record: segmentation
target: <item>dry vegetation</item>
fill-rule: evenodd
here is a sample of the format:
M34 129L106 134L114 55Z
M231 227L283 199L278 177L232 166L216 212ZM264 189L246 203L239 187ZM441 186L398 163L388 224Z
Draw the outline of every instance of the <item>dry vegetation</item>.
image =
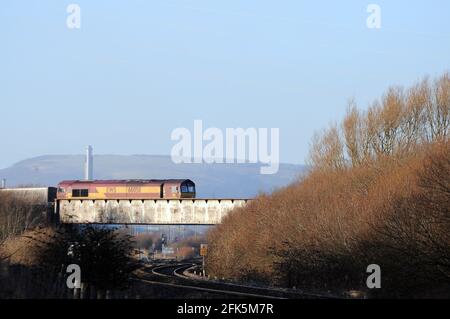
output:
M71 264L78 264L82 270L81 279L85 289L92 292L104 293L106 291L122 291L128 288L131 274L138 266L133 257L134 249L130 236L124 234L112 228L108 228L89 226L80 227L74 226L63 226L56 228L38 228L26 231L19 236L11 238L5 242L2 248L3 254L9 256L0 261L0 298L69 298L73 293L66 285L67 274L66 267Z
M88 287L94 287L99 291L122 289L127 287L129 277L135 266L134 260L130 257L133 251L131 239L112 229L106 229L87 227L80 229L68 227L49 227L46 214L47 207L42 205L35 205L40 201L28 196L19 196L9 193L0 193L0 298L65 298L70 296L71 292L65 284L65 279L68 275L65 270L66 266L74 263L83 268L82 281ZM72 252L72 256L68 255L69 247Z
M311 146L310 162L312 171L300 181L271 195L262 195L246 207L235 211L209 234L210 252L207 261L208 271L212 275L240 280L256 280L287 287L333 291L366 290L366 269L369 264L379 264L382 270L382 289L369 291L372 296L401 297L450 296L450 75L447 73L432 81L426 78L408 89L392 87L364 112L359 111L354 101L350 101L347 114L341 125L334 125L315 137Z
M46 216L42 213L47 209L39 206L33 205L33 199L27 198L23 198L4 193L0 193L0 254L2 245L4 242L21 234L25 231L44 224L46 221Z
M35 270L33 266L37 264L38 251L36 241L31 238L31 236L46 236L41 228L47 221L45 213L42 213L48 208L41 205L35 205L35 199L25 196L17 196L10 193L2 193L0 195L0 298L24 298L29 296L42 297L43 291L50 297L56 297L59 293L56 286L44 283L53 283L54 279L43 273Z
M181 260L186 259L193 258L198 255L200 250L200 246L205 240L203 237L199 236L191 236L177 242L174 246L176 250L176 257Z

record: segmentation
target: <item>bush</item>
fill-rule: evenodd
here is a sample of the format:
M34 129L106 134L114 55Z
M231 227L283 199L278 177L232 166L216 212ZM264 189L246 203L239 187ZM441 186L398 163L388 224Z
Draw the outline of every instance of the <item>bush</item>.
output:
M214 276L243 280L255 280L269 284L341 292L357 289L366 291L367 265L378 264L382 270L382 289L371 292L373 296L393 297L436 296L435 289L444 289L449 296L450 278L450 143L448 139L450 122L450 76L445 74L431 85L425 80L405 92L401 89L391 89L363 115L353 108L349 112L341 127L335 126L321 136L316 136L312 146L312 171L301 180L270 195L261 195L245 207L232 212L208 236L210 247L207 263L208 272Z
M0 192L0 245L9 238L19 235L25 231L25 230L33 228L46 222L46 216L41 212L47 208L44 208L33 205L32 199L20 198L7 193Z
M57 230L54 234L43 239L38 239L40 244L40 252L38 256L38 261L42 271L57 273L63 269L63 272L69 264L76 264L80 266L81 270L81 281L102 290L113 289L122 289L126 288L131 273L137 266L133 258L133 244L130 236L122 234L111 228L92 226L83 226L79 229L75 226L64 226Z

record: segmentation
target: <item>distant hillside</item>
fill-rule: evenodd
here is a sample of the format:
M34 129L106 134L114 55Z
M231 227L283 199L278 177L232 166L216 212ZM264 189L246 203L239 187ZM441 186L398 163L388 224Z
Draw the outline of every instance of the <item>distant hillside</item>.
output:
M306 167L302 165L280 164L279 173L272 175L261 175L259 170L261 164L174 164L169 156L141 155L122 156L118 155L96 155L94 159L94 178L98 179L167 178L191 178L197 185L198 197L252 197L261 192L270 192L279 187L287 185L304 172ZM52 186L65 179L83 179L84 155L52 155L32 158L19 162L8 168L0 170L0 178L6 178L8 186L27 185L39 185Z

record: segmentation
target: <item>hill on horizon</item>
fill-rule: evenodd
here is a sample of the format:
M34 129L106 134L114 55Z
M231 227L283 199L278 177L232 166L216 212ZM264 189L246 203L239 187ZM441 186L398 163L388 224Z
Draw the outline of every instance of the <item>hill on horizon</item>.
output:
M197 184L197 197L212 198L251 198L262 192L268 193L278 188L288 185L303 174L307 169L306 165L286 164L280 164L278 173L271 175L260 175L260 164L174 164L169 156L159 155L94 155L94 179L154 179L179 178L189 178ZM82 179L84 170L84 155L45 155L24 160L4 169L0 169L0 178L6 178L8 187L24 185L56 186L61 180Z

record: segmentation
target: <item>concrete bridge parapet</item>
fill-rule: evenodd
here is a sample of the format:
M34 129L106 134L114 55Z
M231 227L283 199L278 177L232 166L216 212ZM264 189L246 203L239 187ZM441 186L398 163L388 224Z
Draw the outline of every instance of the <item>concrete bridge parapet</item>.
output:
M175 224L204 225L209 225L220 224L223 218L231 211L236 208L245 206L250 200L246 199L155 199L153 200L59 200L57 205L59 216L61 223L89 223L112 224L132 224L155 225L162 224L166 225Z

